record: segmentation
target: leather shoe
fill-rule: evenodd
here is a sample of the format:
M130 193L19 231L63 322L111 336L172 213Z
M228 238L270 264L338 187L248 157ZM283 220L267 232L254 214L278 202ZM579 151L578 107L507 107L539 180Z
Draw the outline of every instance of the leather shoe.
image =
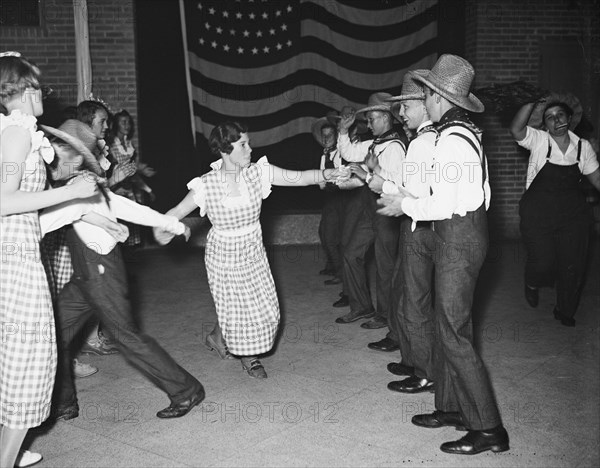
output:
M259 359L255 358L249 361L247 366L242 359L242 367L248 374L251 378L265 379L267 378L267 374L262 363L261 363Z
M458 430L467 430L459 412L446 412L437 410L432 413L415 415L411 420L413 424L421 427L432 428L438 428L446 426L453 426Z
M206 337L205 346L211 351L216 351L218 355L219 355L221 359L234 359L233 355L229 351L226 344L224 342L218 343L216 339L210 334Z
M345 307L349 306L349 299L347 295L342 295L340 298L340 299L333 303L333 307L339 308L340 307Z
M179 403L172 403L166 408L158 412L157 412L156 416L161 419L176 418L184 416L189 413L192 409L203 401L205 397L205 393L204 388L200 385L200 389L193 395L189 398Z
M399 350L399 346L396 342L389 338L385 336L382 340L375 342L370 343L366 346L370 349L386 352L391 352Z
M525 283L524 290L525 297L529 305L534 308L538 306L539 300L539 293L538 288L534 288L530 287L526 284Z
M401 381L394 381L390 382L387 386L390 390L399 392L404 393L409 393L434 392L434 382L425 378L420 378L416 376L411 376Z
M73 419L79 417L79 407L76 401L73 403L62 406L58 406L52 413L52 419L57 421L61 420L65 421Z
M342 323L344 324L353 322L361 319L374 317L375 313L374 311L352 311L352 309L349 313L343 316L339 317L334 321L337 323Z
M571 317L567 317L562 315L558 309L559 308L555 307L553 313L555 319L560 321L563 326L572 327L576 326L576 320Z
M361 324L361 328L370 329L376 329L383 328L387 326L387 322L386 318L378 317L373 318L373 319Z
M335 274L335 270L327 268L326 268L319 271L319 275L332 276L336 275Z
M400 362L394 362L387 365L387 370L393 374L400 376L410 376L414 375L414 367L403 364Z
M489 450L493 452L503 452L509 450L509 439L508 434L504 427L501 425L493 429L486 431L479 431L471 430L462 438L457 441L443 443L439 448L444 452L452 454L473 455Z
M338 278L339 277L335 277L324 281L324 284L327 285L335 285L340 284L342 283L342 279Z

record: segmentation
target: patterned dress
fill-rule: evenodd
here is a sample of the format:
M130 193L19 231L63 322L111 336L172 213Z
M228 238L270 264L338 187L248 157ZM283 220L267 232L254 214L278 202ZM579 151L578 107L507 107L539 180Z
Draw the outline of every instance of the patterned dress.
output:
M125 137L123 143L116 135L113 142L109 145L109 152L116 164L124 164L130 161L135 155L136 151L132 143ZM133 184L133 178L139 175L135 174L125 179L110 189L115 193L131 200L139 203L140 201L136 196ZM129 236L124 245L132 246L141 244L142 239L140 226L132 223L123 222L129 228Z
M212 163L212 171L190 182L187 187L194 192L194 200L199 207L201 216L207 215L212 224L205 251L205 260L209 285L215 304L219 323L226 343L231 353L242 356L253 356L269 351L273 346L280 318L279 306L274 283L263 243L262 232L259 219L263 200L271 191L268 159L264 157L242 170L239 188L242 196L233 197L229 195L228 185L220 171L222 160Z
M40 257L40 231L38 213L34 212L2 216L0 240L2 247L2 260L0 264L0 415L0 423L14 429L24 429L38 426L48 417L57 362L54 318L47 278ZM32 142L31 150L24 163L20 190L28 192L43 191L46 184L46 171L42 154L50 159L51 147L43 137L43 132L36 132L36 118L14 111L8 116L0 115L0 133L10 126L16 125L30 130ZM2 172L9 169L3 164Z

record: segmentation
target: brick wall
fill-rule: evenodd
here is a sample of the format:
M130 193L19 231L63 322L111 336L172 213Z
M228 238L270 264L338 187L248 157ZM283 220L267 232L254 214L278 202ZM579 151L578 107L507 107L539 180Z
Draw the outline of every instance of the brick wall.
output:
M135 50L134 7L133 0L87 0L90 51L92 66L92 90L95 96L104 99L114 110L123 108L129 111L137 122L137 79ZM35 62L43 72L42 80L56 91L47 108L49 114L56 108L77 104L77 87L74 24L74 14L82 14L82 4L76 2L75 9L73 0L47 0L43 2L42 27L0 27L0 39L2 50L16 50Z
M583 50L585 62L581 77L574 77L574 84L578 81L579 95L585 113L595 127L596 138L600 124L598 117L598 94L600 66L600 54L598 0L545 0L541 1L505 0L501 1L479 0L467 0L466 11L466 43L465 56L476 68L476 88L496 83L506 83L520 79L542 87L546 78L540 75L540 64L541 48L545 41L555 39L559 42L571 39L577 42ZM511 137L507 127L513 115L493 115L485 114L480 122L486 131L484 143L487 149L493 195L490 212L491 234L500 237L519 237L518 202L524 190L528 152L520 150ZM596 207L596 220L600 219Z

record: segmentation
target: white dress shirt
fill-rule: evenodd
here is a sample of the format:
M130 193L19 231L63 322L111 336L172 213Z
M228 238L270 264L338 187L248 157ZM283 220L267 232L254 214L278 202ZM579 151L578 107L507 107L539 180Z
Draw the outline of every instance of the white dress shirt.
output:
M431 173L433 166L433 154L435 147L436 132L432 131L428 131L414 138L409 144L403 165L402 174L403 177L402 186L404 188L417 198L422 198L429 195L431 183L428 178ZM382 190L384 194L395 194L399 192L398 187L393 181L386 180L383 184ZM417 129L417 133L427 126L431 126L432 122L429 120L421 124Z
M379 175L385 180L389 180L399 185L402 185L402 167L405 156L405 150L403 144L389 140L382 142L375 147L374 151L377 156L381 170ZM338 148L343 159L350 162L358 162L362 163L367 155L369 148L374 140L360 141L352 143L347 133L338 135Z
M488 176L483 183L482 156L480 140L470 131L463 127L456 125L444 129L439 136L433 155L433 167L427 176L429 180L432 194L422 198L412 198L406 197L402 202L402 210L415 221L431 221L449 219L455 214L463 217L468 212L477 210L485 200L486 210L489 206L491 194ZM461 137L454 135L450 133L461 133L471 140L480 151L476 153L471 145ZM485 164L485 171L488 175L487 163L486 159Z
M577 149L580 138L571 131L568 132L570 143L567 151L563 153L556 142L547 131L540 130L527 126L526 129L526 135L523 140L516 142L521 146L531 151L527 173L526 186L527 190L533 180L545 164L549 143L551 148L550 162L557 165L572 165L577 163ZM582 144L579 165L579 169L584 176L592 173L599 168L599 163L596 155L591 145L587 140L582 139Z
M182 235L185 231L185 225L174 216L168 216L106 190L110 203L110 209L102 195L83 200L78 199L70 201L42 210L39 217L42 235L72 223L74 230L87 247L102 255L106 255L113 250L117 242L115 238L101 227L82 221L81 217L93 211L111 220L116 222L117 218L136 224L161 228L175 235Z

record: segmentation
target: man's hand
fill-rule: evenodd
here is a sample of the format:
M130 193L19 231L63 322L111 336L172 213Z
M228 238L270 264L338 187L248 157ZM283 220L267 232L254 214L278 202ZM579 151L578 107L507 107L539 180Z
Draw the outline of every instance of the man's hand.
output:
M369 169L373 172L377 170L379 167L379 162L377 157L372 151L370 152L369 152L365 158L364 162Z
M348 165L349 170L359 178L364 181L367 175L367 173L363 167L359 164L354 163Z
M415 198L407 191L399 187L399 193L395 194L384 194L378 199L377 204L383 207L376 211L378 213L387 216L393 217L397 217L401 216L405 214L402 208L402 201L406 198Z
M163 246L168 244L175 236L175 235L167 231L157 227L153 227L153 233L154 237L158 244L163 245Z
M369 181L369 187L372 191L376 193L381 194L383 190L382 188L385 181L381 176L377 174L373 174L373 178L372 176L370 183Z
M114 223L114 222L104 227L107 232L119 242L124 242L128 239L129 235L129 231L128 227L123 224L119 223Z
M340 124L339 122L338 130L340 134L346 134L348 133L348 129L351 127L355 120L356 114L355 116L354 110L352 110L347 113L341 115Z

